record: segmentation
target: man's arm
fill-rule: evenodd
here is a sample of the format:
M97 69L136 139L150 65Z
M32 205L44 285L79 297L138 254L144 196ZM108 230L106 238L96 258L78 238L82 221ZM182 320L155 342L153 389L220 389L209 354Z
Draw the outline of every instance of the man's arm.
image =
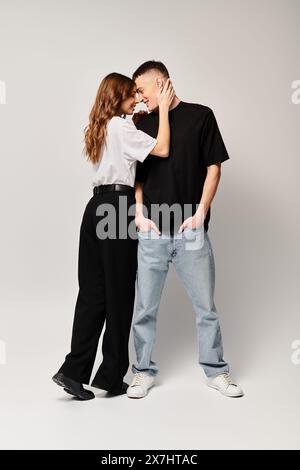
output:
M160 234L161 233L155 223L150 219L145 217L143 213L143 184L140 182L136 181L135 186L135 198L136 202L135 221L136 227L137 227L139 231L146 231L152 229L158 234Z
M135 192L136 208L136 212L135 210L136 217L143 213L143 187L141 182L136 181L135 186Z
M217 190L221 176L221 162L214 164L207 167L207 175L205 180L202 194L200 202L196 215L199 210L198 216L199 218L199 214L203 213L203 223L206 216L210 206L213 200Z
M205 180L202 194L200 202L198 208L196 212L193 216L186 219L180 227L179 232L181 232L185 227L194 228L201 226L205 219L210 206L216 193L221 176L221 162L207 166L207 175Z
M194 228L201 226L205 219L209 209L217 190L221 175L221 163L229 159L229 156L222 137L213 111L209 108L208 112L201 135L201 157L204 164L207 168L207 173L202 192L201 200L200 200L198 208L195 214L184 221L179 230L181 232L185 227Z

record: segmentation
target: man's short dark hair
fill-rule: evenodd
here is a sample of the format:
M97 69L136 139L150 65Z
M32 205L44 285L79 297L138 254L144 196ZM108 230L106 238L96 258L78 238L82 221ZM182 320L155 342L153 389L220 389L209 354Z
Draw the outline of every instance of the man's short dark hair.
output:
M156 70L162 73L162 74L165 78L169 78L169 73L165 65L161 62L159 61L151 60L145 62L137 68L135 72L133 73L132 78L134 81L139 76L144 74L152 70Z

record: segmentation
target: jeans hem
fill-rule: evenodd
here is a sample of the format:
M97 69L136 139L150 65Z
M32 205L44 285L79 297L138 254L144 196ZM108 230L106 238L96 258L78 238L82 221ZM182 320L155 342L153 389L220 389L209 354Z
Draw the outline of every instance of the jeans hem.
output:
M210 375L206 374L207 378L211 379L215 378L220 375L225 373L229 373L229 368L225 368L227 369L219 369L221 370L216 373L212 375Z
M158 373L158 371L154 371L150 369L139 369L133 366L132 369L133 374L136 374L140 372L143 372L149 375L150 376L155 377Z

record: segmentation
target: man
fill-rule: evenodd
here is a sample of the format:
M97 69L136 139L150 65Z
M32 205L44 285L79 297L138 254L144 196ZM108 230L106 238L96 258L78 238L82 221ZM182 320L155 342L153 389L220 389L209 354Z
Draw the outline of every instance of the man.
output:
M199 361L207 377L207 384L229 397L243 396L243 390L233 382L229 374L229 365L223 358L223 347L218 315L214 302L215 266L212 246L207 233L210 216L210 206L217 189L221 174L221 163L229 158L213 112L208 106L184 102L175 96L171 104L169 113L171 137L169 157L162 160L150 155L142 164L138 162L136 181L136 221L139 242L138 247L137 296L136 310L133 322L134 341L137 360L132 369L134 376L132 383L127 390L128 398L144 398L154 383L159 368L151 358L155 341L157 312L170 261L172 262L192 302L196 317ZM156 61L148 61L141 65L133 74L140 100L146 105L149 111L136 122L137 127L152 136L156 135L158 127L157 94L169 77L169 73L164 64ZM165 208L169 208L168 217Z

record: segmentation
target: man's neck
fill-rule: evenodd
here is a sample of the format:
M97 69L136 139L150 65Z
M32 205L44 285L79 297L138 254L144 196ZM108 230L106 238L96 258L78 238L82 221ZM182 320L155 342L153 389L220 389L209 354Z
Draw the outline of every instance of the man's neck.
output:
M171 110L177 106L181 100L176 96L173 99L173 100L169 108L169 110Z
M169 111L175 108L182 100L180 100L176 95L173 99L173 100L169 108ZM152 112L158 113L159 111L159 106L156 107L158 108L155 108Z

